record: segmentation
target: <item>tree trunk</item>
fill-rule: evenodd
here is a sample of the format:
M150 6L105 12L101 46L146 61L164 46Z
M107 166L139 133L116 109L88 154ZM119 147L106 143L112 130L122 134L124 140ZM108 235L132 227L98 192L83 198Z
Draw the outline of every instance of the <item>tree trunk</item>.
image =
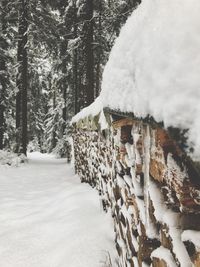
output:
M27 47L27 42L28 38L27 37L28 23L27 19L28 15L27 6L28 5L27 0L19 0L19 14L18 37L18 49L17 58L18 64L17 85L18 91L16 97L16 152L26 154L27 150L27 98L28 78L27 76L28 72L28 68Z
M6 91L7 87L6 80L7 71L6 64L6 60L3 54L1 58L0 56L0 149L3 149L4 147L4 140L5 124L5 109ZM5 0L2 0L1 4L1 8L2 12L1 15L1 19L0 23L1 23L2 36L0 40L0 48L5 51L7 48L7 44L5 38L7 28L6 17L6 8L7 4Z
M78 90L78 53L77 49L74 50L73 61L73 73L74 77L73 78L74 82L73 80L74 90L74 113L76 114L80 111L79 102L78 95L79 97Z
M67 89L66 85L64 85L63 90L63 96L64 106L62 110L63 128L62 126L63 130L62 128L62 136L65 134L66 128L67 112L67 106L66 104L67 100L66 102L67 98Z
M85 45L86 53L86 101L87 103L85 104L90 105L94 100L94 60L93 41L94 24L93 19L93 0L86 0L86 41Z
M52 148L53 150L56 146L57 141L56 140L56 133L54 129L53 133L52 144ZM55 89L54 87L53 96L53 110L55 110L56 106L56 94Z
M95 94L95 98L97 98L98 97L100 93L101 79L101 59L103 55L102 50L102 44L100 43L102 34L102 4L100 0L99 3L99 7L98 5L99 11L98 9L99 13L98 28L98 34L99 42L97 50L97 58L96 75L96 83Z
M74 112L76 115L79 111L78 94L78 51L76 47L75 46L73 53L73 78L74 96ZM73 38L76 39L77 37L77 14L76 1L73 2L74 6L74 13L73 24L74 22L73 29Z

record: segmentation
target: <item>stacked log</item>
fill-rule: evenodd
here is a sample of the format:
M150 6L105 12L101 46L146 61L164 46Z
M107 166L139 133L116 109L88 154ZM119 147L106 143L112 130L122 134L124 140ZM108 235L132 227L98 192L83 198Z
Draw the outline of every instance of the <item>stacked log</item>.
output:
M179 266L183 267L200 266L200 198L200 188L195 167L176 143L164 129L153 127L141 121L126 118L114 122L106 135L99 131L91 131L74 127L74 144L75 168L80 177L82 182L86 182L97 188L102 201L104 211L111 209L114 225L116 248L119 258L120 267L139 266L167 267ZM192 231L198 233L198 237L192 239L188 237L187 231Z

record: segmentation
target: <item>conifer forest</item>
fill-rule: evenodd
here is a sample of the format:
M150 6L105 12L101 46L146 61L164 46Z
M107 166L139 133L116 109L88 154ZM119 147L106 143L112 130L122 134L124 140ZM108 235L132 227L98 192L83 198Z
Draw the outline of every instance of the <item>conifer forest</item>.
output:
M92 103L99 94L101 89L102 72L114 42L119 33L120 29L139 1L133 0L103 0L99 1L93 0L61 0L57 1L47 0L0 0L0 149L10 150L16 153L26 154L28 145L32 149L39 149L43 152L51 152L56 149L61 152L69 130L69 122L72 116L85 107Z

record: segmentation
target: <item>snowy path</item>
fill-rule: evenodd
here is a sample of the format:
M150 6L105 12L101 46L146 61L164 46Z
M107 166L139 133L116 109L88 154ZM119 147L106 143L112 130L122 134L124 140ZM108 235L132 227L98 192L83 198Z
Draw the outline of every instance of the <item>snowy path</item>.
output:
M0 166L0 267L94 267L105 266L102 262L106 257L106 251L113 253L113 234L110 217L101 211L100 204L97 192L85 184L81 184L79 179L73 173L70 167L66 164L65 160L59 159L55 159L48 155L42 155L38 153L31 153L29 163L17 168L11 167Z

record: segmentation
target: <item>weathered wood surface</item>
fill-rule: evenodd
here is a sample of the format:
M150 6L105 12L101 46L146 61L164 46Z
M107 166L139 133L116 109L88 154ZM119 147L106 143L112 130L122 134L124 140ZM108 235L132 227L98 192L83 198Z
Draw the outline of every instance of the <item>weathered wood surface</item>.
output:
M105 211L111 208L114 224L116 247L119 257L120 267L141 266L166 267L171 267L165 259L151 256L154 251L161 246L168 250L176 266L188 267L191 266L200 266L200 248L194 246L193 253L189 252L186 242L181 242L181 235L184 229L200 230L200 189L198 184L194 182L188 169L184 154L165 130L158 128L152 128L148 125L141 122L127 119L114 123L106 137L101 132L93 131L87 131L79 129L74 130L74 140L75 168L80 177L82 182L86 182L97 188L102 201L102 206ZM179 249L184 254L184 258L181 258Z

